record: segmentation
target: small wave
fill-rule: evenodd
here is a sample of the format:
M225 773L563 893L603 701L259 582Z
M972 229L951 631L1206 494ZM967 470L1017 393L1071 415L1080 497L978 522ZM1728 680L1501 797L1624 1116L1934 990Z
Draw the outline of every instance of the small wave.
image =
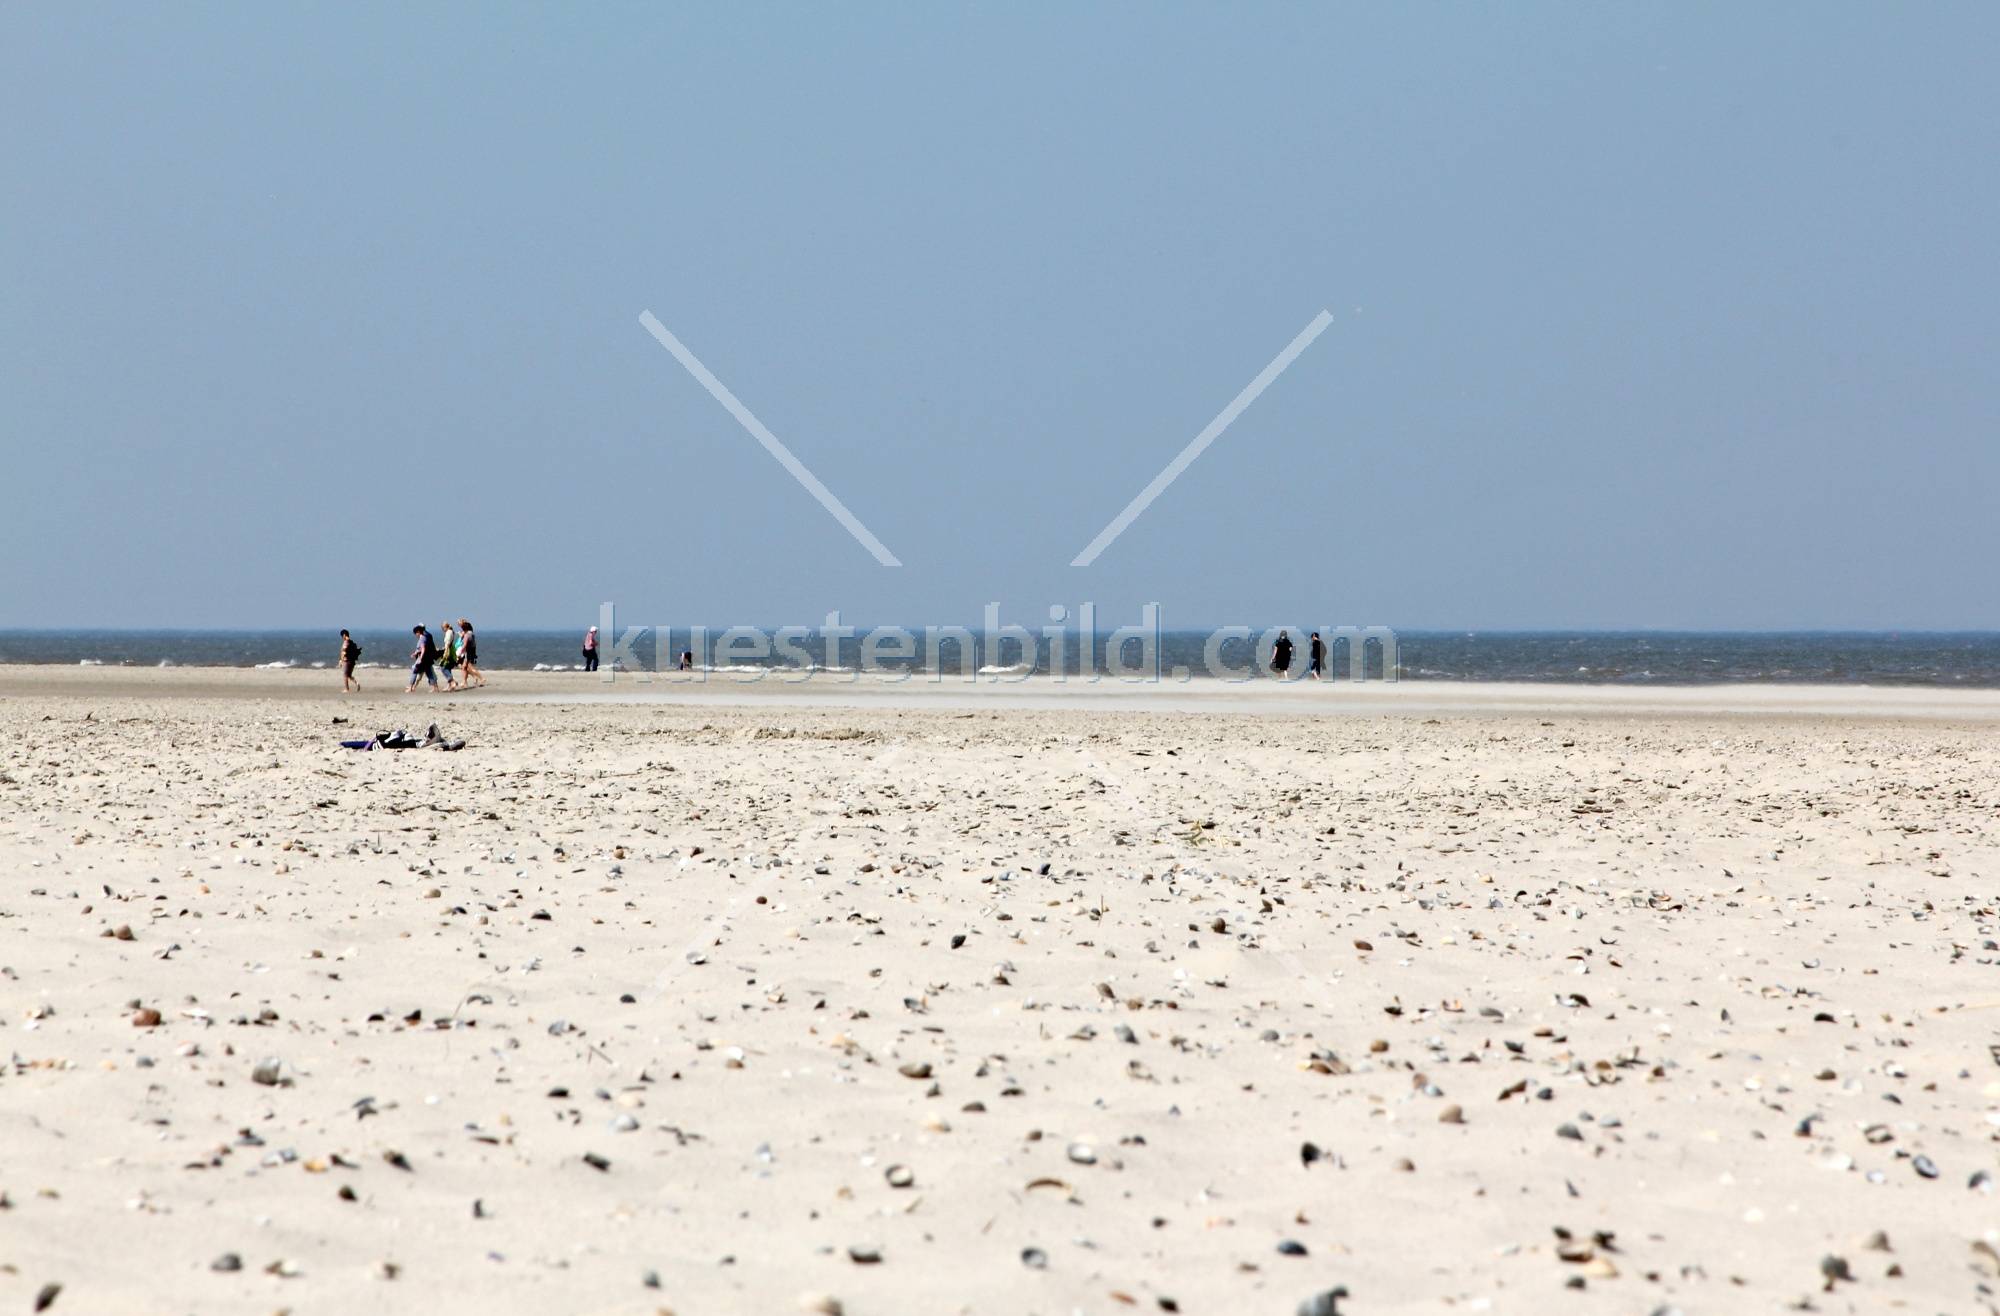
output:
M983 666L978 669L978 675L1020 675L1029 673L1032 669L1024 664L1015 664L1002 666L994 665Z
M279 660L255 665L256 670L275 670L288 669L297 665L293 660Z
M79 666L90 667L96 667L104 665L102 660L90 658L79 659Z
M324 661L315 661L310 665L315 669L325 669L328 665L328 663Z
M158 661L157 666L161 668L167 668L175 666L174 662L170 659L164 658Z

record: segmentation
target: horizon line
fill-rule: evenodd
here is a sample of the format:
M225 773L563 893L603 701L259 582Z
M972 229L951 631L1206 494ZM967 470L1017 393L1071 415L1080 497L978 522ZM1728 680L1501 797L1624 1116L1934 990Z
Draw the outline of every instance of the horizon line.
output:
M1382 627L1406 635L1526 636L1533 635L1605 636L1613 635L1779 636L1784 635L1853 635L1876 636L1923 635L2000 636L2000 626L1878 625L1807 625L1740 627L1649 625L1388 625L1384 623L1320 622L1319 626ZM82 633L223 635L338 634L340 626L321 623L312 625L206 626L65 624L24 626L0 624L0 634L54 635ZM931 628L959 627L975 633L984 631L984 619L965 622L854 621L842 618L841 628L862 631L895 628L918 633ZM1231 627L1298 628L1295 619L1262 623L1237 620L1160 626L1161 634L1209 632ZM512 624L485 627L490 633L581 635L592 623ZM666 625L680 632L699 625L712 636L736 626L768 632L800 628L800 622L719 624L673 622ZM411 623L349 624L347 630L409 632ZM1036 634L1059 623L1007 619L1003 613L1002 626L1022 627ZM1113 613L1099 617L1099 631L1115 630L1123 614ZM1077 630L1073 616L1059 625L1066 631ZM659 630L658 623L640 623L640 629ZM823 618L804 629L820 632Z

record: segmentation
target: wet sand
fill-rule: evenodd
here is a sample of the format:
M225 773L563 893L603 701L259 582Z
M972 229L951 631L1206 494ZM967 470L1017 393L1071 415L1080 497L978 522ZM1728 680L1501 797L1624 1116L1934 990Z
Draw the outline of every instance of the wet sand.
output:
M403 668L364 669L361 695L341 696L338 673L321 669L286 669L0 666L0 698L58 695L84 697L361 702L416 718L414 706L434 697L447 703L660 704L692 706L1115 710L1294 716L1491 714L1641 717L1656 716L1934 719L1962 723L2000 722L2000 690L1761 684L1690 686L1354 681L1091 680L1026 677L892 677L866 673L617 673L607 682L599 674L500 671L490 685L475 692L402 695L407 675Z

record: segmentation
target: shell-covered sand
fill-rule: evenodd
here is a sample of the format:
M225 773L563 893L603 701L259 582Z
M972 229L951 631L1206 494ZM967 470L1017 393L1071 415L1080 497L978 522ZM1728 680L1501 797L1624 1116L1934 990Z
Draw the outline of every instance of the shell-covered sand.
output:
M1197 708L1182 700L705 699L568 702L561 683L504 680L465 698L339 697L326 674L36 673L0 682L0 1312L361 1312L1291 1313L1344 1286L1339 1312L1992 1312L2000 1286L2000 974L1995 723L1985 703L1912 710L1887 697L1770 713L1691 695L1663 709L1616 697ZM339 738L435 720L463 751L344 752Z

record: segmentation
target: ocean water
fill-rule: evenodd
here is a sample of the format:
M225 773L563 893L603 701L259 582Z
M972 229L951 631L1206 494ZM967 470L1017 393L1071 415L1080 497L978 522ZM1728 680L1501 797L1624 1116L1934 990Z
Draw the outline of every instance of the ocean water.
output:
M2000 633L1676 632L1485 632L1399 631L1396 664L1400 680L1678 685L1756 682L2000 688ZM0 630L0 664L220 667L334 667L337 631ZM1183 668L1194 678L1235 679L1264 674L1270 648L1266 634L1253 657L1251 642L1239 636L1177 629L1158 635L1157 667L1168 676ZM579 669L581 627L563 631L496 629L479 633L482 666L486 671ZM357 631L364 667L403 668L413 640L406 630ZM795 642L812 666L853 670L861 668L863 636L845 638L830 653L818 633L805 633ZM987 671L1019 671L1024 661L1019 645L1010 639L995 652L983 641L973 644L973 665ZM696 659L718 666L798 666L784 657L738 657L728 662L711 652ZM1084 648L1071 633L1063 644L1061 668L1072 675L1084 667ZM936 665L953 676L964 670L955 640L941 641ZM1033 669L1046 674L1056 666L1047 638L1034 637ZM911 658L884 656L880 666L929 669L919 629L920 644ZM636 649L641 666L655 666L656 647L650 635ZM1366 677L1382 679L1382 654L1370 644ZM1350 675L1344 647L1328 660L1338 680ZM1106 670L1102 635L1088 657L1091 671ZM693 645L684 630L670 638L667 657ZM1123 655L1129 664L1142 658L1132 643ZM1293 628L1292 637L1303 646L1306 632ZM711 648L723 628L710 629ZM1292 669L1304 666L1302 646Z

